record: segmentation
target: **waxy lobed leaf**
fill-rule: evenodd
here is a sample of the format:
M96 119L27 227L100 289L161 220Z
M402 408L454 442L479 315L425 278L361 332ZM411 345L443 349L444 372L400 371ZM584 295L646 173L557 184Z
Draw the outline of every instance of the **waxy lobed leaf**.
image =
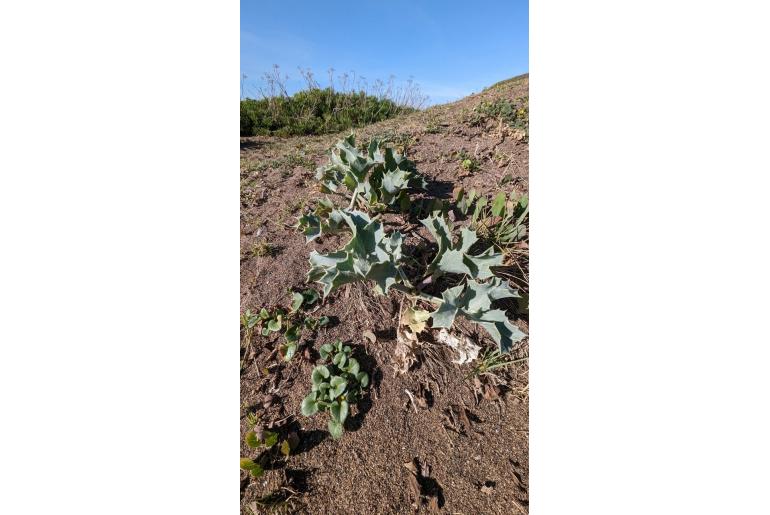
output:
M426 180L417 173L413 163L389 147L379 150L383 143L376 139L371 140L366 153L362 153L356 147L353 135L337 143L331 153L329 164L317 169L316 177L321 183L321 191L328 193L338 192L340 187L344 186L365 203L370 209L379 210L408 205L408 189L426 189ZM305 232L309 240L323 232L322 221L313 219L309 219L299 223L301 228L313 227ZM318 219L324 216L315 215Z
M478 239L476 232L467 228L463 228L456 244L452 244L451 230L443 216L431 216L420 221L429 231L438 244L438 252L429 266L429 270L436 270L446 273L464 274L474 279L488 279L494 275L489 267L502 265L504 256L492 247L477 255L470 254L470 248Z
M461 314L470 320L477 323L487 331L503 352L510 350L513 344L523 339L526 335L508 320L503 310L491 309L492 300L515 297L519 297L518 292L496 277L495 279L487 283L480 283L470 279L466 285L462 284L446 290L442 293L442 302L432 314L434 328L450 328L456 316Z
M339 251L323 254L313 251L310 255L310 269L307 280L322 283L324 297L343 284L365 280L375 281L375 290L379 293L387 293L390 287L403 277L399 269L401 254L402 235L397 231L386 237L382 224L360 211L336 210L347 224L353 236L344 248Z

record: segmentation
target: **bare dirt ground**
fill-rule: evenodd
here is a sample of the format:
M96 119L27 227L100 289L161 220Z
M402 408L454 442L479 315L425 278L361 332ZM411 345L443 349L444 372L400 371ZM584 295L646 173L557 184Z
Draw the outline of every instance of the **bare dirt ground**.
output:
M241 380L241 439L250 428L249 418L284 436L293 432L299 437L299 445L288 457L275 460L262 477L254 478L241 471L241 513L382 514L420 513L505 514L528 513L528 365L525 359L498 372L499 385L471 378L472 364L456 365L454 351L443 345L427 342L410 371L396 375L393 351L401 302L397 292L377 296L367 284L352 284L330 295L316 314L329 316L333 322L313 334L305 333L298 353L288 364L275 354L281 337L253 335L253 350L245 356ZM290 304L292 290L304 290L310 250L328 251L345 245L346 237L328 236L307 244L303 235L290 227L312 199L323 197L314 178L315 167L326 163L329 147L347 134L289 138L254 137L241 139L241 310ZM373 136L386 136L410 158L428 181L428 195L451 200L453 190L459 186L491 194L501 190L528 193L528 140L496 120L473 120L474 109L482 100L527 98L528 76L508 80L462 100L356 130L357 141L366 141ZM303 417L299 403L310 390L310 376L320 345L338 339L349 342L373 381L364 399L352 412L343 437L334 442L326 431L327 414ZM462 330L488 348L494 345L484 332L465 324ZM468 174L460 165L460 151L478 161L478 169ZM527 340L513 350L515 357L528 356ZM513 321L527 333L527 319L520 317ZM404 244L417 237L421 228L413 227ZM242 456L254 456L254 450L241 443ZM362 335L368 330L376 336L374 343Z

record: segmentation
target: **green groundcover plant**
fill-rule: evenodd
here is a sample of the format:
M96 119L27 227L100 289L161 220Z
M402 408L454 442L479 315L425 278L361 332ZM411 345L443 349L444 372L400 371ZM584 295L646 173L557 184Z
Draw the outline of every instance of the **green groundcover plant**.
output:
M326 363L315 367L311 373L312 391L302 400L301 411L304 416L311 416L320 411L328 411L330 415L328 426L329 431L334 439L340 438L344 431L343 427L350 411L350 406L356 403L360 400L363 390L369 386L369 376L367 372L361 371L359 362L351 356L352 348L338 340L331 344L327 343L321 346L320 353L322 358Z

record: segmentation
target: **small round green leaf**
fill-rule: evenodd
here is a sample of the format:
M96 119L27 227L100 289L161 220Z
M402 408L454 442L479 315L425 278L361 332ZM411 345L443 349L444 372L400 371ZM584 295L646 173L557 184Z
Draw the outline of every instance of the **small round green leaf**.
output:
M299 340L299 326L290 325L287 329L284 335L288 343L292 343Z
M350 358L348 364L347 371L351 374L355 376L357 376L360 370L360 366L358 362L355 358Z
M328 343L324 344L320 347L320 354L322 358L324 360L328 358L328 356L332 353L334 349L332 345Z
M326 379L331 375L327 367L323 365L319 365L314 368L311 374L311 379L313 383L321 383L325 377Z
M314 289L307 289L302 292L302 294L305 304L309 306L315 303L319 298L318 292Z
M301 306L304 300L304 296L300 293L296 293L296 292L292 294L292 296L291 311L294 312L298 310Z
M333 364L337 365L338 367L342 368L344 367L347 360L346 356L343 352L339 352L334 356L333 360Z
M360 384L364 388L368 386L369 382L369 377L367 373L365 372L360 372L357 376L357 378Z
M248 458L241 458L240 461L240 468L244 470L251 470L256 466L258 466L252 459Z
M333 421L337 422L341 422L341 402L335 402L331 404L330 409L330 414Z
M270 448L275 445L278 441L278 434L274 432L269 431L265 431L264 434L264 445L268 448Z
M295 353L296 353L297 348L297 344L296 343L292 343L287 345L284 347L284 361L290 361Z
M328 428L331 435L334 440L338 439L342 436L343 432L343 427L341 423L330 420L328 423Z
M245 441L248 446L252 448L256 448L259 447L260 443L254 431L250 431L246 434L245 439Z
M311 416L318 412L318 404L315 398L315 394L311 394L304 398L301 404L301 413L305 416Z
M330 382L331 388L329 394L330 399L335 399L340 396L344 392L347 387L347 381L343 378L339 376L333 376Z

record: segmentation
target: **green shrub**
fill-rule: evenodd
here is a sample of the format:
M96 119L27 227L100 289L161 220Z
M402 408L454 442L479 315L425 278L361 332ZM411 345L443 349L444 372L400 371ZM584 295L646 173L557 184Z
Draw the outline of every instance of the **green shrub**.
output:
M368 95L364 92L337 92L329 88L321 89L315 88L298 92L291 96L279 96L257 100L253 99L241 100L241 136L266 135L286 136L303 135L315 135L338 132L355 127L359 127L391 118L397 114L414 111L415 109L399 105L391 99Z

